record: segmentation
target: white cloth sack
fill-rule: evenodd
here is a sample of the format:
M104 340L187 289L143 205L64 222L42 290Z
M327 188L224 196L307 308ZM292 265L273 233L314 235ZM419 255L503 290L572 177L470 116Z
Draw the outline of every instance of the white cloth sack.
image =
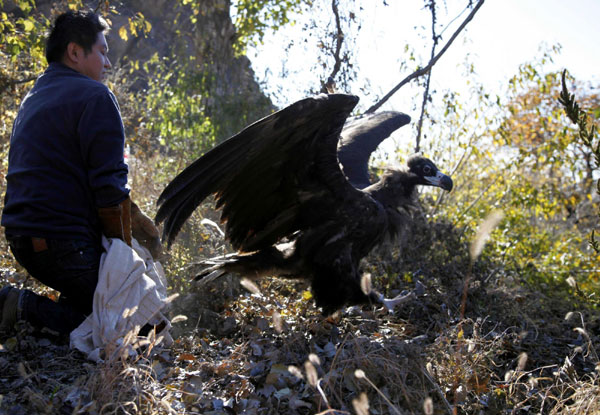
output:
M161 264L153 261L151 254L133 238L131 247L121 240L114 238L107 239L103 235L102 242L105 251L101 256L98 282L93 301L93 311L82 324L70 333L70 346L86 353L89 359L96 361L102 360L101 353L106 346L117 347L123 346L123 339L130 331L143 326L147 323L155 325L163 321L167 324L157 337L162 337L163 344L170 345L173 341L168 332L171 326L169 320L160 312L167 304L166 282ZM130 353L135 352L129 345L125 345Z

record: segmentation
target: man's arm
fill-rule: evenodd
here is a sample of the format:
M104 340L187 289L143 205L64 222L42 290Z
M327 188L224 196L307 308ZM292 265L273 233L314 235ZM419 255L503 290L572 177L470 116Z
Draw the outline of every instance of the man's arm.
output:
M107 94L103 96L98 96L87 105L82 118L80 134L86 134L88 142L86 151L89 169L90 186L96 198L96 203L104 234L108 237L115 237L123 240L130 246L132 235L141 244L150 250L151 254L155 257L160 254L161 248L158 230L150 218L143 214L137 205L129 197L129 190L126 186L128 169L124 159L124 130L118 104L114 95L107 90Z

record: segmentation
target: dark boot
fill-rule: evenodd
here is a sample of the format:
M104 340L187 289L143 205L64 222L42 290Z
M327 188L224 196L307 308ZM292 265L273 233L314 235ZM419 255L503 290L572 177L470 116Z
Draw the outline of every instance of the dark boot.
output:
M12 330L18 319L18 311L19 301L22 291L11 286L7 286L0 290L0 311L1 315L0 324L0 331L4 332Z

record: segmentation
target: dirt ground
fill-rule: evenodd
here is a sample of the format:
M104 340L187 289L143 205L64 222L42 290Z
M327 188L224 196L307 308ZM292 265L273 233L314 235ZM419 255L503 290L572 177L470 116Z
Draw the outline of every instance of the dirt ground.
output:
M34 336L23 326L17 334L3 339L0 351L0 414L48 413L57 414L89 413L274 414L356 413L361 414L421 414L479 413L492 414L561 413L591 414L600 412L598 373L598 314L572 309L568 302L526 290L521 286L496 286L475 279L469 287L464 318L460 314L463 280L441 282L436 278L417 278L407 289L415 290L416 298L391 314L374 306L352 307L325 319L314 306L305 285L276 279L265 280L259 284L260 293L246 292L232 278L185 294L173 303L171 315L186 315L188 320L174 325L175 344L169 349L151 348L134 359L112 359L96 365L63 342Z

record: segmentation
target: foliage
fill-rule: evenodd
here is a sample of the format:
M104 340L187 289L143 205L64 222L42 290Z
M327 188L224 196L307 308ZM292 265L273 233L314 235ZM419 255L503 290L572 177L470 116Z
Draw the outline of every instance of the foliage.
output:
M594 206L598 204L591 196L593 171L591 152L582 143L575 139L556 100L560 89L560 74L546 71L545 67L550 63L555 50L546 52L539 60L521 66L519 72L510 82L505 98L490 96L482 86L473 85L471 102L477 102L477 106L469 106L455 93L447 92L444 98L445 110L432 120L434 133L429 150L437 161L439 155L442 164L454 164L453 177L457 178L455 190L438 205L438 212L453 220L454 225L464 230L465 237L473 236L475 227L494 209L504 210L505 218L493 233L492 241L484 251L484 256L502 264L505 273L517 276L525 283L544 289L551 287L566 293L571 290L566 282L569 277L576 278L581 289L592 296L600 284L598 266L599 255L588 253L583 235L595 224ZM594 108L598 105L599 97L592 92L582 98Z
M35 2L32 0L22 0L17 2L17 8L12 11L10 17L7 12L1 12L0 27L0 49L3 60L7 60L14 64L18 61L22 68L20 75L26 79L40 70L43 64L44 50L43 36L39 36L49 27L49 20L35 12ZM12 79L7 74L3 74L5 79ZM5 86L0 83L0 87Z
M295 23L290 16L312 6L312 0L235 0L232 5L234 9L236 32L236 41L234 44L234 50L239 54L245 54L248 46L257 43L262 43L265 34L267 30L272 30L277 31L285 25Z
M44 53L43 34L50 24L49 20L34 9L34 1L25 1L18 2L18 7L9 12L0 9L0 103L0 117L2 129L2 143L6 143L10 130L8 126L12 124L12 119L16 115L14 111L17 107L23 92L31 86L31 82L37 77L45 62Z
M589 116L580 108L579 104L575 101L574 94L569 94L567 89L565 77L566 75L566 69L562 74L562 89L560 95L559 101L564 108L567 115L572 122L578 126L579 130L579 138L594 156L596 168L600 167L600 143L597 139L597 129L594 123L588 129L588 124ZM600 243L595 238L593 230L589 240L596 253L600 253ZM597 183L597 192L600 193L600 179Z
M142 67L145 72L153 75L148 77L147 88L134 94L134 98L127 102L137 119L128 118L134 129L130 135L130 142L147 156L151 154L159 148L163 149L168 160L174 157L180 158L175 163L175 170L180 170L215 144L215 129L210 118L206 113L206 102L210 93L204 85L203 72L179 71L171 65L169 59L161 59L155 53L151 59L143 63ZM134 126L146 128L148 136L141 140L137 136ZM170 170L167 174L173 174Z

